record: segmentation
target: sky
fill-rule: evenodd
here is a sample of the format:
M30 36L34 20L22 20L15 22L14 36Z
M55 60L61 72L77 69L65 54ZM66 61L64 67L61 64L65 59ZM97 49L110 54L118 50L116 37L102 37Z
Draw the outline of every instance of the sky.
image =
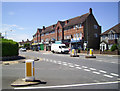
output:
M118 24L118 2L2 2L2 28L0 31L1 33L2 31L2 35L5 36L5 32L6 32L6 36L8 39L12 39L15 41L20 42L20 41L29 39L30 40L32 39L37 30L37 28L42 28L42 26L49 26L53 24L56 24L58 20L65 20L79 16L85 14L89 12L89 8L92 8L93 12L94 15L99 24L102 28L102 32L103 32L117 24Z

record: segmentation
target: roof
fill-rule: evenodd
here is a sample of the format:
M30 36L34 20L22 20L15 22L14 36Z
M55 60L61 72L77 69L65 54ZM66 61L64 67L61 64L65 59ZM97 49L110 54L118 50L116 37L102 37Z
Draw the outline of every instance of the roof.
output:
M115 33L120 33L120 23L116 25L106 31L101 34L101 35L105 35L109 33L111 30L115 31Z
M68 20L68 24L63 27L66 27L71 26L79 23L83 23L89 15L89 13L86 13L86 14L73 18Z
M107 42L103 40L104 41L100 42L100 44L104 42L105 44L109 44Z
M56 24L49 26L45 28L46 29L42 31L41 34L48 32L50 32L54 30L55 30L55 28ZM53 27L54 25L54 29Z
M73 18L68 20L68 22L67 26L66 24L65 26L65 21L67 21L67 20L63 21L59 21L57 22L61 22L60 23L62 27L66 27L74 25L79 23L83 23L86 19L88 17L89 13L86 13L86 14ZM45 30L43 30L41 34L48 32L50 32L56 29L55 28L55 27L53 29L53 25L46 27ZM56 24L54 24L54 26L58 25Z

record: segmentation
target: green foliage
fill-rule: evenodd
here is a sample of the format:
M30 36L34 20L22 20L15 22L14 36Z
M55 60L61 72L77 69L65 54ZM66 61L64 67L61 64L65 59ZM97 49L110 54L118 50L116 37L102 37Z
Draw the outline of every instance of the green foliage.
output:
M111 51L115 51L117 48L117 44L113 44L111 48Z
M1 39L3 40L0 42L1 45L2 43L2 55L3 57L8 56L17 56L18 54L18 49L19 51L18 44L18 43L12 40L5 39Z
M30 43L25 43L24 46L25 47L23 48L30 49Z

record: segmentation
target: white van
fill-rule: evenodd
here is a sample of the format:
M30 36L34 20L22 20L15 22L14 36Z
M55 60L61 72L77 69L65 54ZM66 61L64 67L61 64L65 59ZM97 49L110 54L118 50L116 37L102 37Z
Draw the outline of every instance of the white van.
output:
M56 53L54 52L59 53L69 53L69 49L67 48L65 44L52 44L51 47L51 52Z

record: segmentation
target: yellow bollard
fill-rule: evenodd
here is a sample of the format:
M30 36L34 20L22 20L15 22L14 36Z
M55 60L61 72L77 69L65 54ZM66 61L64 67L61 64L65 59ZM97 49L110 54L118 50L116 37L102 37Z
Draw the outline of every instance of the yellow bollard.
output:
M35 74L33 73L35 73L34 69L35 71L34 66L34 61L35 60L30 59L26 60L25 67L25 81L34 81L35 79L35 75L34 77Z
M74 49L72 49L72 55L74 55Z
M93 49L90 49L90 51L89 55L92 56L93 56Z

